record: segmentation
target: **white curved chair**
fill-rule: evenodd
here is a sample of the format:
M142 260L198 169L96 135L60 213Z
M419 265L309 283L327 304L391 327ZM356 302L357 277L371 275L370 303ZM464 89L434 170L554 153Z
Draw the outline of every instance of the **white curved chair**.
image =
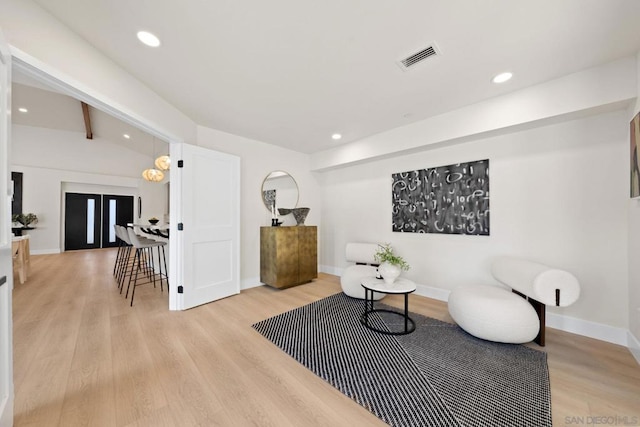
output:
M450 315L459 326L473 336L490 341L506 343L526 343L535 339L539 331L539 324L537 314L533 308L526 300L515 294L497 286L477 285L462 285L453 290L449 296L448 307Z
M500 342L521 343L533 340L541 346L545 346L545 335L546 305L564 307L574 303L580 296L580 286L577 278L568 272L526 260L509 257L499 257L492 262L491 271L495 279L510 288L477 285L461 286L453 290L449 296L448 307L450 315L462 329L479 338Z
M341 277L341 284L343 292L347 295L354 298L365 299L365 290L361 285L361 281L364 277L377 275L377 263L374 256L378 248L378 244L372 243L348 243L346 246L346 255L347 261L358 263L345 268ZM374 300L381 300L386 294L374 293Z

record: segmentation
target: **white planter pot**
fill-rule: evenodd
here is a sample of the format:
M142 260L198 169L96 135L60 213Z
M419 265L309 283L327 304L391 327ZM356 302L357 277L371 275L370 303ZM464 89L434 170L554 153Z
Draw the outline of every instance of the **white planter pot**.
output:
M384 262L378 267L378 271L384 280L388 284L392 284L400 274L402 270L398 266L394 265Z

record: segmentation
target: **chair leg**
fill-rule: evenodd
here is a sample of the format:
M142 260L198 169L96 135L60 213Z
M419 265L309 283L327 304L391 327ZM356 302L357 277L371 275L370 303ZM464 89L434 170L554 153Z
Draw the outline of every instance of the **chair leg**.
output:
M158 262L159 273L158 277L159 279L161 292L163 292L162 275L162 267L160 255L160 250L161 246L157 246Z
M154 261L153 254L153 247L147 247L145 253L145 266L146 266L145 270L146 274L150 281L152 281L154 288L156 288L155 271Z
M118 275L118 278L120 293L122 293L124 287L124 283L130 266L133 267L133 262L131 259L131 252L132 246L128 245L125 248L124 254ZM133 271L132 270L128 273L131 275Z
M115 277L117 268L118 267L121 260L122 241L120 240L118 240L118 248L115 261L114 263L113 274Z
M125 298L128 299L129 292L131 291L131 299L130 306L132 306L135 295L136 287L145 284L152 283L156 287L156 280L159 280L162 293L164 289L162 281L164 275L168 290L169 288L168 273L164 245L146 244L140 247L135 245L131 246L127 245L126 253L122 254L122 262L118 278L120 285L120 294L124 289L124 281L128 278ZM158 252L157 256L158 268L157 273L155 264L156 260L153 252L153 248L157 248ZM135 253L131 262L130 248L135 248ZM160 253L160 247L162 247L162 256ZM163 263L164 265L164 274L163 271ZM137 283L140 278L141 282Z
M132 291L132 298L130 303L130 307L132 307L135 294L135 291L137 283L138 274L138 270L136 270L136 275L133 288Z
M149 257L151 264L151 276L153 283L154 288L156 288L156 278L155 265L155 261L153 255L153 246L147 249L149 249Z
M168 271L166 263L166 258L165 249L164 245L160 248L162 248L163 258L165 274L165 278L167 286L168 291L169 290Z
M135 281L137 281L138 272L140 268L140 258L139 254L140 250L136 248L136 250L134 258L134 262L132 266L132 270L130 276L129 274L129 279L126 293L125 294L125 299L128 298L129 288L130 290L131 283L133 276L133 271L135 268L135 278L133 292L135 292Z

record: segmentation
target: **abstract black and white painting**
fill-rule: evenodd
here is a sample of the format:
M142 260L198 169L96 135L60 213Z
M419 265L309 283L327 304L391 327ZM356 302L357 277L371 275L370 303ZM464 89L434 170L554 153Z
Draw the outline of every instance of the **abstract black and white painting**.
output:
M392 231L397 232L432 233L476 235L490 235L489 183L489 159L392 174Z

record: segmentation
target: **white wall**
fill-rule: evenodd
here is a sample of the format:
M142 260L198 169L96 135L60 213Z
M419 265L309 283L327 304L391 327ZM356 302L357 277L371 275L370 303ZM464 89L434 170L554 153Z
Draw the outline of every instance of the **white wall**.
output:
M162 218L166 210L167 196L165 185L161 183L150 183L141 178L140 171L152 165L153 159L100 138L86 140L84 133L13 125L12 130L12 148L11 171L23 172L23 212L32 212L37 214L39 219L36 230L30 231L31 239L31 248L34 253L54 253L63 249L64 243L62 237L64 221L62 215L63 187L78 192L104 191L110 194L141 196L143 200L142 222L152 216Z
M628 119L624 110L606 114L469 142L320 173L322 192L321 262L327 271L338 271L347 265L344 256L345 243L353 241L388 242L413 266L406 276L422 285L448 290L462 284L496 283L488 271L492 257L499 255L515 255L568 270L577 276L582 286L582 296L574 305L564 309L549 308L550 312L621 328L628 328L627 225L628 181ZM490 237L428 234L396 233L391 232L391 173L490 158L491 232ZM410 135L414 139L421 135Z
M629 329L632 336L630 339L630 347L637 359L640 363L640 262L636 262L640 259L640 200L636 199L634 200L630 199L628 203L629 227L629 244L628 248L629 266L629 293L628 297L629 305ZM628 123L640 110L640 100L639 98L627 117ZM637 92L640 99L640 52L637 56L638 65L637 70ZM629 163L627 163L627 170L630 174L629 168Z
M271 214L262 202L262 182L270 172L279 170L287 172L295 179L299 188L298 207L307 207L311 209L304 224L320 226L322 206L320 191L316 178L310 171L310 161L308 155L204 127L198 127L198 145L207 148L239 156L241 160L241 275L243 288L259 285L260 261L260 227L271 225ZM297 224L291 215L280 217L285 226ZM320 237L319 246L323 246Z

